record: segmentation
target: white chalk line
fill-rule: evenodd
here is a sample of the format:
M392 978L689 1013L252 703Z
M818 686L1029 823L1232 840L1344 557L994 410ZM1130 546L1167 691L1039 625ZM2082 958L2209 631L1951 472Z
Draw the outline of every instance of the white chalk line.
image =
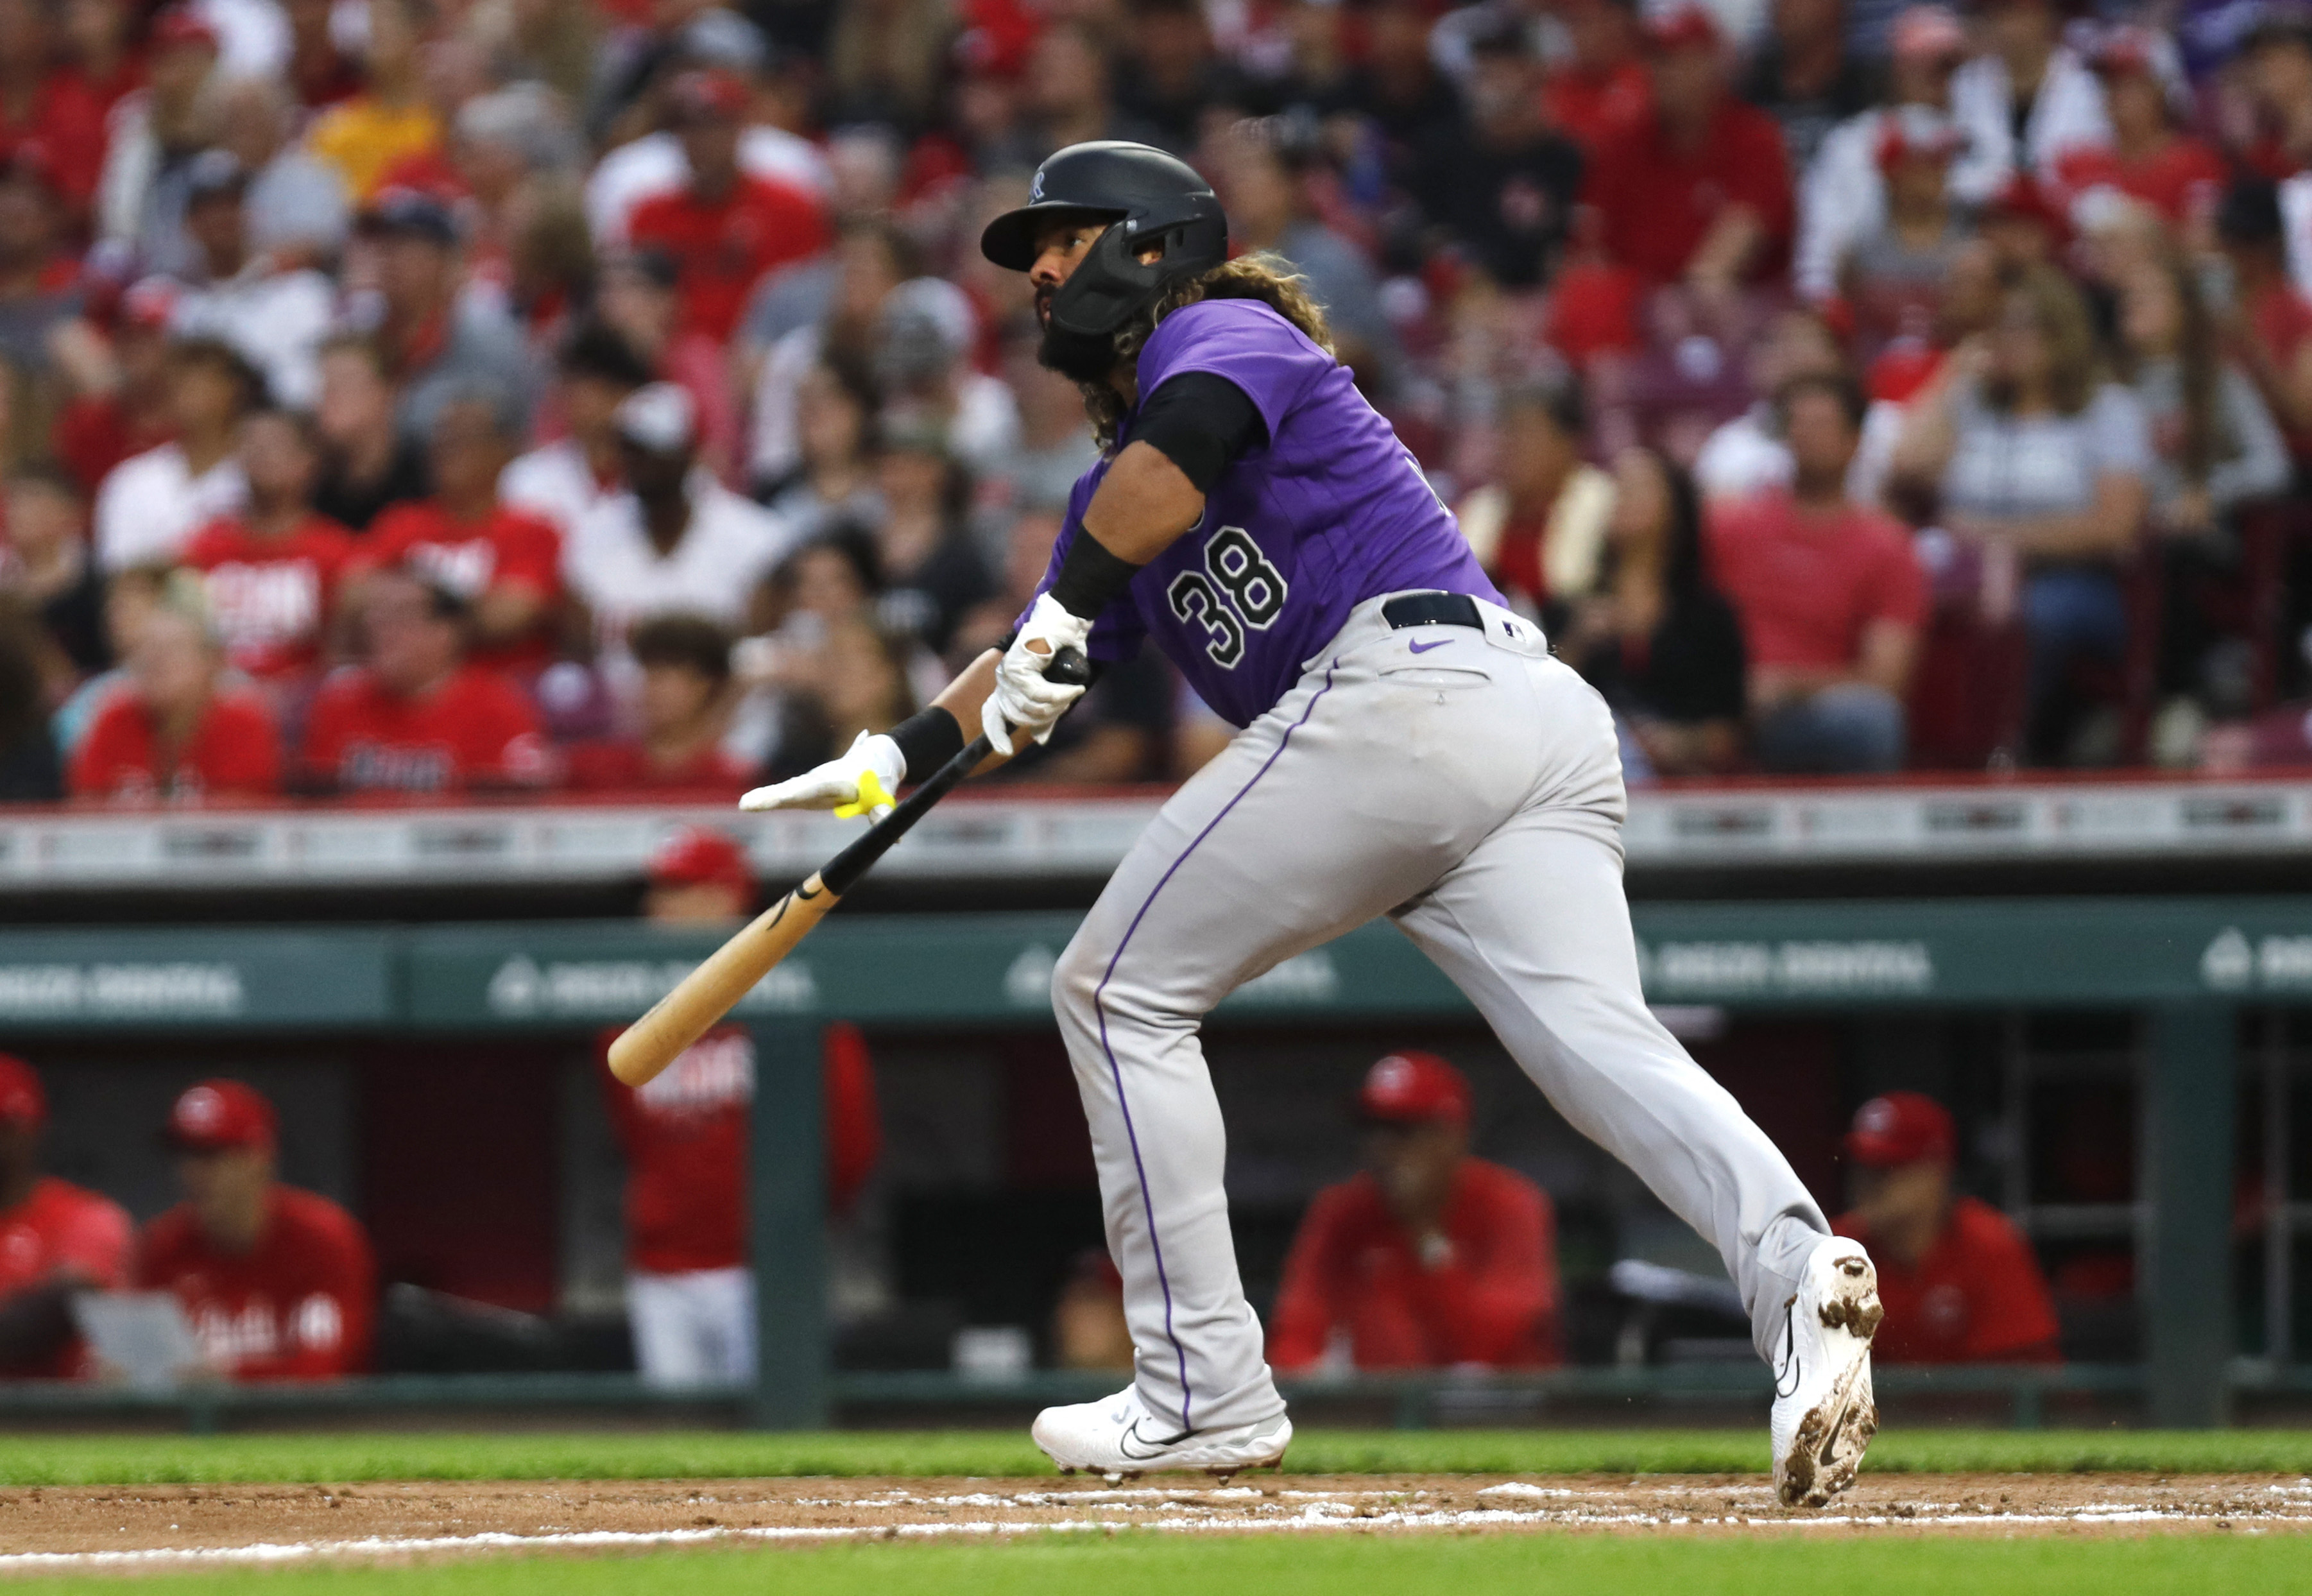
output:
M114 1570L169 1565L238 1566L492 1551L630 1550L763 1541L800 1542L1097 1532L1125 1529L1215 1533L1300 1532L1329 1530L1705 1526L1800 1530L1857 1527L1956 1528L2206 1522L2240 1517L2232 1513L2103 1504L2058 1513L1992 1512L1897 1514L1839 1513L1784 1517L1631 1511L1398 1508L1381 1512L1327 1497L1260 1518L1205 1510L1198 1514L1121 1522L1112 1520L927 1521L878 1525L715 1527L649 1531L487 1531L459 1536L387 1537L217 1547L0 1554L0 1574ZM976 1493L973 1499L984 1504L1020 1505L1059 1493L1031 1493L1016 1499ZM1199 1503L1167 1499L1145 1505L1195 1513ZM2255 1514L2286 1523L2292 1516ZM1357 1497L1380 1497L1388 1493L1357 1492ZM1084 1493L1092 1498L1127 1493Z

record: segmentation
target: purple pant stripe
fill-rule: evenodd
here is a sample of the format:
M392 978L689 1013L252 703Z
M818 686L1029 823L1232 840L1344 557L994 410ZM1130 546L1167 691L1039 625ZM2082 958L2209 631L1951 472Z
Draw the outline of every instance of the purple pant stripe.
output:
M1173 1330L1173 1302L1152 1208L1152 1199L1117 1060L1108 1039L1107 1020L1102 996L1126 947L1161 891L1196 848L1259 782L1285 750L1292 732L1310 719L1318 701L1331 687L1336 661L1299 720L1286 729L1276 749L1239 792L1230 798L1169 867L1134 916L1095 989L1094 999L1103 1051L1108 1063L1141 1188L1151 1247L1165 1302L1165 1334L1175 1348L1182 1390L1180 1425L1184 1432L1193 1429L1191 1419L1192 1397L1186 1365L1185 1351Z

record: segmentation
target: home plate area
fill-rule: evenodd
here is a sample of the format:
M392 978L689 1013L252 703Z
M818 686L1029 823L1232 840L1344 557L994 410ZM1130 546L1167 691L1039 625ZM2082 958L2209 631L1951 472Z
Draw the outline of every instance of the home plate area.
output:
M2257 1532L2312 1527L2312 1478L2264 1476L1889 1474L1866 1478L1849 1496L1825 1512L1781 1509L1760 1476L1563 1476L1537 1482L1490 1476L1247 1477L1227 1486L1162 1476L1117 1486L1045 1479L832 1479L362 1485L354 1486L153 1486L0 1492L0 1574L92 1572L172 1565L277 1565L324 1559L395 1560L514 1551L591 1553L687 1546L806 1545L838 1540L998 1537L1028 1533L1106 1534L1126 1530L1196 1534L1516 1532L1547 1530L1671 1534Z

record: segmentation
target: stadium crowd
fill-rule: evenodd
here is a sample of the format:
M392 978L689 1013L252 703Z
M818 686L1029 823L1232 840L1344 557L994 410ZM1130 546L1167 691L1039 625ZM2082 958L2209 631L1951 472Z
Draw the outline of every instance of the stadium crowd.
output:
M1036 162L1070 141L1133 137L1186 155L1219 188L1240 247L1283 256L1326 305L1341 350L1508 592L1616 706L1632 776L2137 762L2222 769L2300 759L2312 567L2300 569L2290 498L2312 433L2312 13L2243 1L2084 15L2054 0L1978 0L1973 10L1840 0L759 0L738 9L666 0L0 0L0 798L138 802L514 789L730 794L900 719L960 660L1003 635L1039 577L1069 484L1095 457L1075 391L1039 364L1024 294L976 250L983 219L1020 200ZM1230 733L1152 658L1118 669L1013 779L1097 784L1179 776Z

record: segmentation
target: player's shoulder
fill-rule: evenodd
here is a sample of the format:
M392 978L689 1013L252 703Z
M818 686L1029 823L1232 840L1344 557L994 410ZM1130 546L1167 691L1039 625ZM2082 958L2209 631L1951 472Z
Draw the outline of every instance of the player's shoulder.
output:
M1491 1207L1546 1207L1548 1202L1541 1186L1522 1173L1487 1160L1472 1156L1463 1159L1460 1177L1463 1188Z
M1204 298L1171 312L1160 322L1143 346L1143 362L1171 363L1188 352L1207 353L1216 351L1291 355L1332 362L1299 328L1275 308L1256 298Z
M97 1221L118 1226L125 1234L132 1223L125 1207L100 1192L52 1175L41 1177L34 1190L34 1208L43 1223L76 1224Z
M2019 1227L2005 1214L1989 1203L1970 1196L1962 1196L1954 1200L1947 1227L1949 1234L1969 1250L1978 1251L2016 1251L2028 1246Z
M276 1187L274 1220L285 1240L293 1239L304 1244L340 1248L347 1246L366 1247L366 1237L358 1222L338 1203L317 1192L284 1184Z

